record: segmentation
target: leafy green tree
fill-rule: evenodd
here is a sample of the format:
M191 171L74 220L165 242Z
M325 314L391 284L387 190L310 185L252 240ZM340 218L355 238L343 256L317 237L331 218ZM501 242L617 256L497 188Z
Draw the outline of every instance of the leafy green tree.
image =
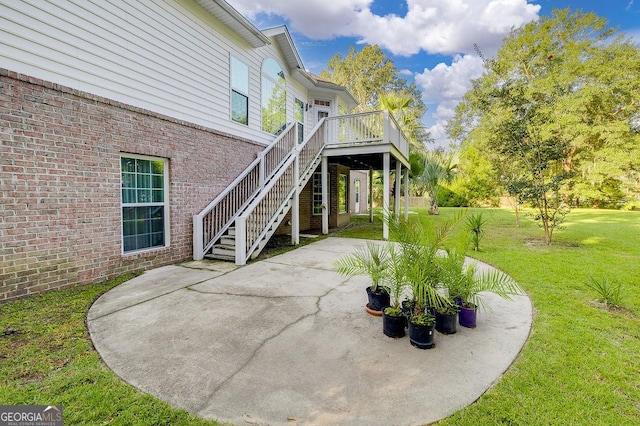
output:
M499 198L502 193L502 187L499 175L493 166L490 155L481 140L476 143L463 145L457 152L457 170L456 179L450 188L453 192L458 193L468 201L471 206L497 206Z
M423 149L423 144L428 138L428 134L420 124L420 120L427 110L415 83L408 84L406 80L399 77L399 72L395 67L392 60L385 55L378 45L365 45L360 52L351 46L348 54L344 57L339 53L330 59L326 69L320 73L321 77L346 87L358 101L359 105L355 108L355 112L375 111L381 108L390 110L401 126L406 136L413 145Z
M547 244L551 244L553 233L568 212L568 201L580 195L573 192L588 181L600 191L607 191L612 182L619 182L625 171L638 169L639 156L617 155L612 153L637 153L640 145L632 124L640 111L640 56L637 48L607 27L606 21L591 13L572 13L568 10L554 10L551 17L544 17L512 32L499 51L496 58L485 62L486 72L473 86L457 109L456 116L449 128L451 136L460 140L466 138L470 129L480 127L487 138L487 145L501 164L509 164L516 172L511 174L521 185L519 195L536 209L536 216L544 230ZM603 171L609 167L607 179L595 179L589 164L595 161Z

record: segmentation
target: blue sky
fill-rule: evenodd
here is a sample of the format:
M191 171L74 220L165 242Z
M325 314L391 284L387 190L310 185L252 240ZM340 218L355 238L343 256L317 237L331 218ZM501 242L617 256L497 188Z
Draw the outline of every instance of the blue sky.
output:
M455 107L470 86L470 80L481 76L482 62L472 47L477 43L485 56L493 56L510 29L551 14L552 9L561 8L580 9L586 12L592 11L608 20L611 26L623 31L640 45L640 0L226 0L260 29L286 24L305 66L310 72L319 73L336 53L347 54L350 45L359 50L363 44L378 44L392 60L404 78L417 84L429 109L423 120L438 146L447 147L449 142L444 129L447 120L452 117Z

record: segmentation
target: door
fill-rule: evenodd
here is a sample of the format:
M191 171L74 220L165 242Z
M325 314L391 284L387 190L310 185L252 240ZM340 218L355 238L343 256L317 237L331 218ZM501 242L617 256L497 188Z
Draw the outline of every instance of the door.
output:
M356 214L360 213L360 181L361 180L357 179L354 182L355 203L354 212Z
M315 125L316 124L323 118L329 117L330 111L328 108L316 107L316 120L314 124Z

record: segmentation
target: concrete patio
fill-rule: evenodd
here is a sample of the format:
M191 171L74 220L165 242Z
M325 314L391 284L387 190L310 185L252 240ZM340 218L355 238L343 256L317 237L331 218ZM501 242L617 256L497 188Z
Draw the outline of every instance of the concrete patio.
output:
M408 337L393 340L382 333L381 319L365 313L367 276L346 279L334 272L333 262L365 244L365 240L328 238L283 254L239 268L223 262L194 262L152 270L107 292L91 306L87 321L93 343L107 365L126 382L173 405L203 417L236 424L305 425L401 425L426 424L448 416L477 400L509 367L528 338L532 320L532 307L527 296L517 296L509 302L488 293L485 300L491 309L479 311L477 329L458 328L456 335L435 335L435 348L422 351L411 346Z

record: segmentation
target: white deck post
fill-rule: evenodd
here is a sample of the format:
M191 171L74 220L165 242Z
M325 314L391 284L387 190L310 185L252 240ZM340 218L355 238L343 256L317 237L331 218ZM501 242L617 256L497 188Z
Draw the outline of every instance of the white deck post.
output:
M402 171L402 166L401 162L396 159L395 188L394 195L395 193L395 200L394 210L395 220L398 221L400 216L400 201L401 193Z
M291 229L292 245L298 245L300 240L300 228L299 205L299 196L300 192L299 183L299 153L297 149L296 150L294 165L294 174L293 178L294 182L294 191L293 202L291 212L292 212L291 217Z
M235 222L236 233L235 240L235 246L236 250L235 257L235 264L241 266L246 264L247 257L246 254L247 250L246 243L246 219L242 217L238 217Z
M369 176L369 192L368 201L369 215L369 219L370 223L373 223L374 219L373 218L373 170L370 169L368 172Z
M203 249L203 223L202 218L198 215L193 215L193 260L202 260L204 256Z
M329 183L327 178L328 172L328 159L326 156L322 156L321 163L321 175L322 197L322 233L325 235L329 233L329 216L330 206L328 206L328 185Z
M404 176L404 195L405 199L404 208L404 220L408 222L409 208L409 169L405 167Z
M389 229L388 222L389 210L390 198L389 194L390 186L390 155L387 151L383 155L383 214L384 218L383 225L383 239L388 241L389 235Z

